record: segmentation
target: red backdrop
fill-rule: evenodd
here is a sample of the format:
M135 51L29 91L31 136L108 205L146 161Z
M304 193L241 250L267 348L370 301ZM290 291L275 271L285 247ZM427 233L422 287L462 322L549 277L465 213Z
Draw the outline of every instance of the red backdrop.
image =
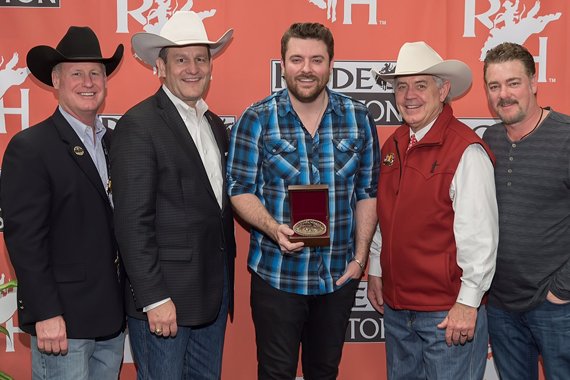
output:
M10 138L19 131L35 124L52 114L57 104L57 97L53 89L42 84L27 72L25 58L28 51L37 44L55 47L70 25L90 26L100 38L104 56L110 56L119 42L126 46L124 60L109 81L108 96L100 111L105 122L110 126L128 109L157 90L161 82L150 68L135 57L129 42L132 34L144 31L157 32L174 10L192 10L202 14L210 39L217 39L229 28L235 28L234 37L224 52L214 60L213 80L205 98L211 109L232 123L246 107L282 87L276 62L280 57L280 38L290 23L307 21L324 23L335 35L335 73L329 87L366 102L376 118L381 142L393 131L398 122L390 89L373 81L368 71L370 65L392 67L402 43L424 40L446 59L457 59L469 64L474 74L474 81L469 93L452 103L456 115L472 126L491 123L492 112L487 104L482 78L481 50L507 40L523 43L536 58L539 77L539 103L565 113L570 113L568 66L570 58L569 22L570 4L565 0L438 0L299 0L277 1L247 0L98 0L0 0L0 150L2 154ZM338 379L386 379L385 356L381 315L374 313L367 302L364 282L355 303ZM254 332L249 305L249 275L246 268L249 235L236 223L238 254L236 274L236 310L234 322L228 326L224 356L223 379L253 379L256 372ZM30 379L29 336L18 332L14 291L0 294L0 324L11 332L12 342L0 335L0 369L18 379ZM0 253L0 283L16 278L4 247ZM135 369L127 346L121 379L135 379ZM488 380L497 378L491 363L485 376Z

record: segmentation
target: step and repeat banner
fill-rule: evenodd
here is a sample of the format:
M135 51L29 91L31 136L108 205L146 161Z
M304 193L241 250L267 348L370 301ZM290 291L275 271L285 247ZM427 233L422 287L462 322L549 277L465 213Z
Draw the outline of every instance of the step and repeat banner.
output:
M193 10L203 18L210 39L218 39L229 27L235 30L234 36L223 53L214 60L211 84L205 98L211 110L223 117L229 129L247 106L284 87L280 64L280 40L284 31L294 22L319 22L330 28L335 38L335 64L329 87L358 99L367 105L375 118L381 142L401 123L390 85L372 78L370 71L372 65L385 72L393 71L399 50L403 43L424 40L445 59L458 59L469 65L474 75L473 85L466 95L452 103L456 116L480 133L495 120L485 97L482 68L485 51L506 40L524 44L535 57L539 82L538 103L564 113L570 113L569 73L570 59L570 3L566 0L297 0L96 0L0 0L0 156L14 134L39 122L51 115L57 105L57 92L30 76L25 58L31 48L38 45L56 46L71 25L91 27L100 39L104 57L111 56L119 42L126 46L124 59L108 83L108 96L100 111L103 123L111 129L126 110L155 92L162 83L153 69L136 58L130 44L131 35L140 32L159 33L162 26L176 10ZM344 380L386 379L383 317L372 309L366 297L366 283L364 279L357 294L348 328L339 379ZM236 223L238 250L236 273L236 309L233 323L228 325L223 364L223 378L241 380L257 378L254 333L249 303L249 276L246 265L249 233ZM11 340L0 334L0 369L16 379L30 379L30 337L17 329L16 290L0 293L0 325L10 333ZM0 284L16 279L3 242L0 224ZM136 371L127 341L121 379L136 379ZM489 350L486 380L498 380Z

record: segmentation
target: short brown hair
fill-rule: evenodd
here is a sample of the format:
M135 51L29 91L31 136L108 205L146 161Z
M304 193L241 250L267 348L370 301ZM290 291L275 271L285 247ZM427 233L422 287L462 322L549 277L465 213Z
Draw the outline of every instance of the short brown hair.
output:
M509 42L505 42L489 50L486 55L484 62L484 78L486 83L486 72L489 65L492 64L518 60L523 64L526 74L530 79L536 74L536 70L534 58L526 48L519 44Z
M319 23L294 23L286 30L281 40L281 57L284 62L288 43L291 38L308 39L314 39L322 41L326 44L329 56L329 60L332 60L334 56L334 39L330 29Z

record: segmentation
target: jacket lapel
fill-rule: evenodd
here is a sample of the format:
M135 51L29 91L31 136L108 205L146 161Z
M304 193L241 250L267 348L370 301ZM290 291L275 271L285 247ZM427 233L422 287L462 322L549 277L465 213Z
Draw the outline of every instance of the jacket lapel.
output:
M168 127L175 136L191 163L192 167L195 171L197 176L202 182L210 195L215 199L215 196L202 161L196 146L185 124L173 103L170 100L162 88L156 93L158 106L161 110L160 114Z
M223 180L222 199L222 210L226 208L229 198L225 195L225 191L227 187L226 169L226 165L229 146L228 139L227 131L225 126L223 123L219 123L218 118L214 118L214 114L210 111L206 111L206 117L215 137L218 148L220 153L221 161L221 171Z
M106 202L110 208L110 203L98 172L87 150L73 129L65 119L58 108L52 117L52 119L63 141L68 144L67 150L72 158L84 173Z

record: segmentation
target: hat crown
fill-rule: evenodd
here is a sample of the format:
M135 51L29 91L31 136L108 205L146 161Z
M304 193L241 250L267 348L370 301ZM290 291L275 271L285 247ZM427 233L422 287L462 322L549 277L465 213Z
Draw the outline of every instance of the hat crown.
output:
M419 72L423 71L426 69L434 66L444 61L442 57L428 45L424 42L414 42L410 43L405 43L400 50L397 61L396 69L398 73Z
M378 77L393 84L394 79L400 76L431 75L435 75L448 80L451 84L451 88L449 94L450 98L455 98L466 92L469 88L472 82L472 73L470 68L463 62L456 60L443 60L439 54L423 41L415 42L405 43L400 50L394 72L382 73L374 68L372 70L378 79Z
M101 59L102 55L100 45L97 37L93 31L88 27L81 27L71 26L68 31L57 46L56 49L59 53L68 58L92 58Z
M233 35L233 29L229 29L223 36L216 41L210 41L207 35L205 27L200 16L192 11L178 11L170 18L162 28L159 34L143 32L134 34L131 40L132 46L137 56L146 63L151 66L155 66L161 49L168 47L180 47L188 45L208 45L212 57L219 53L226 45Z
M209 41L202 19L193 11L187 12L176 12L163 27L160 33L160 36L174 42L191 41Z

